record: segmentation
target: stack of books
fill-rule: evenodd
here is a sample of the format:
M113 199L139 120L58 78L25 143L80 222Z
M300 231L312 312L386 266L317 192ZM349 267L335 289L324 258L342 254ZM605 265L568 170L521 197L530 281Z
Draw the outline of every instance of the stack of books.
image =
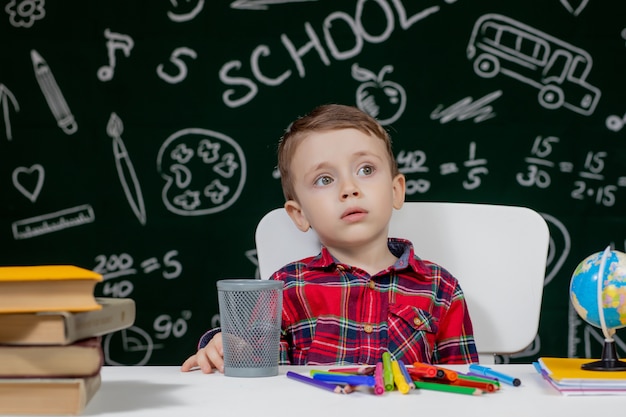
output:
M626 371L598 371L582 370L581 365L594 361L594 359L566 358L551 357L541 357L533 364L535 368L544 378L549 384L561 394L565 396L602 395L626 395Z
M101 382L100 371L105 361L101 342L102 335L132 326L136 314L134 300L127 298L94 297L94 286L103 280L101 275L89 270L69 265L38 266L0 267L0 414L61 415L76 415L81 413L100 387Z

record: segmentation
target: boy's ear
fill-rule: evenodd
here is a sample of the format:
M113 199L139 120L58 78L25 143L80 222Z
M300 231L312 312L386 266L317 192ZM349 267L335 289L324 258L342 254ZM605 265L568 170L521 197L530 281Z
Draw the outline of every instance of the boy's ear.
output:
M404 174L399 174L394 177L392 181L393 197L393 206L396 210L402 208L405 199L406 181Z
M305 232L309 230L310 224L306 218L299 204L294 200L288 200L284 205L285 210L299 230Z

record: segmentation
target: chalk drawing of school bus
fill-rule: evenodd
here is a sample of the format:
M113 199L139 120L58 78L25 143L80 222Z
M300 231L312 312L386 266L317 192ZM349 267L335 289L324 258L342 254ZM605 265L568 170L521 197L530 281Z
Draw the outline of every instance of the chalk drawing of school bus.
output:
M600 90L585 81L592 67L592 58L587 52L581 49L508 17L496 14L485 14L477 20L467 47L467 56L473 63L473 68L478 75L484 78L491 78L501 73L539 89L538 102L547 109L556 109L563 107L584 115L592 114L601 96Z

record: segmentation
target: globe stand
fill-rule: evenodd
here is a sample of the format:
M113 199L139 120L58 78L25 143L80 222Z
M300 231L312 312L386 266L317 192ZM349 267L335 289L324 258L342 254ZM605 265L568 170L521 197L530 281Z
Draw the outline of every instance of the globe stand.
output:
M605 339L602 353L601 360L580 365L583 370L600 371L626 371L626 362L620 361L617 355L615 343L613 339Z

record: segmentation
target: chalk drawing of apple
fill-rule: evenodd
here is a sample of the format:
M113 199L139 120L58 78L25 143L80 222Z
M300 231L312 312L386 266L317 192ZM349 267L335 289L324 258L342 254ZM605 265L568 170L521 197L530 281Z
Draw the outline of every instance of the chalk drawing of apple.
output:
M356 99L357 107L378 120L381 125L387 125L396 121L403 113L406 106L406 93L403 87L394 82L384 80L384 76L393 71L393 66L389 65L384 66L377 75L372 71L358 66L355 62L352 66L352 77L356 80L362 83L358 88L356 94Z

